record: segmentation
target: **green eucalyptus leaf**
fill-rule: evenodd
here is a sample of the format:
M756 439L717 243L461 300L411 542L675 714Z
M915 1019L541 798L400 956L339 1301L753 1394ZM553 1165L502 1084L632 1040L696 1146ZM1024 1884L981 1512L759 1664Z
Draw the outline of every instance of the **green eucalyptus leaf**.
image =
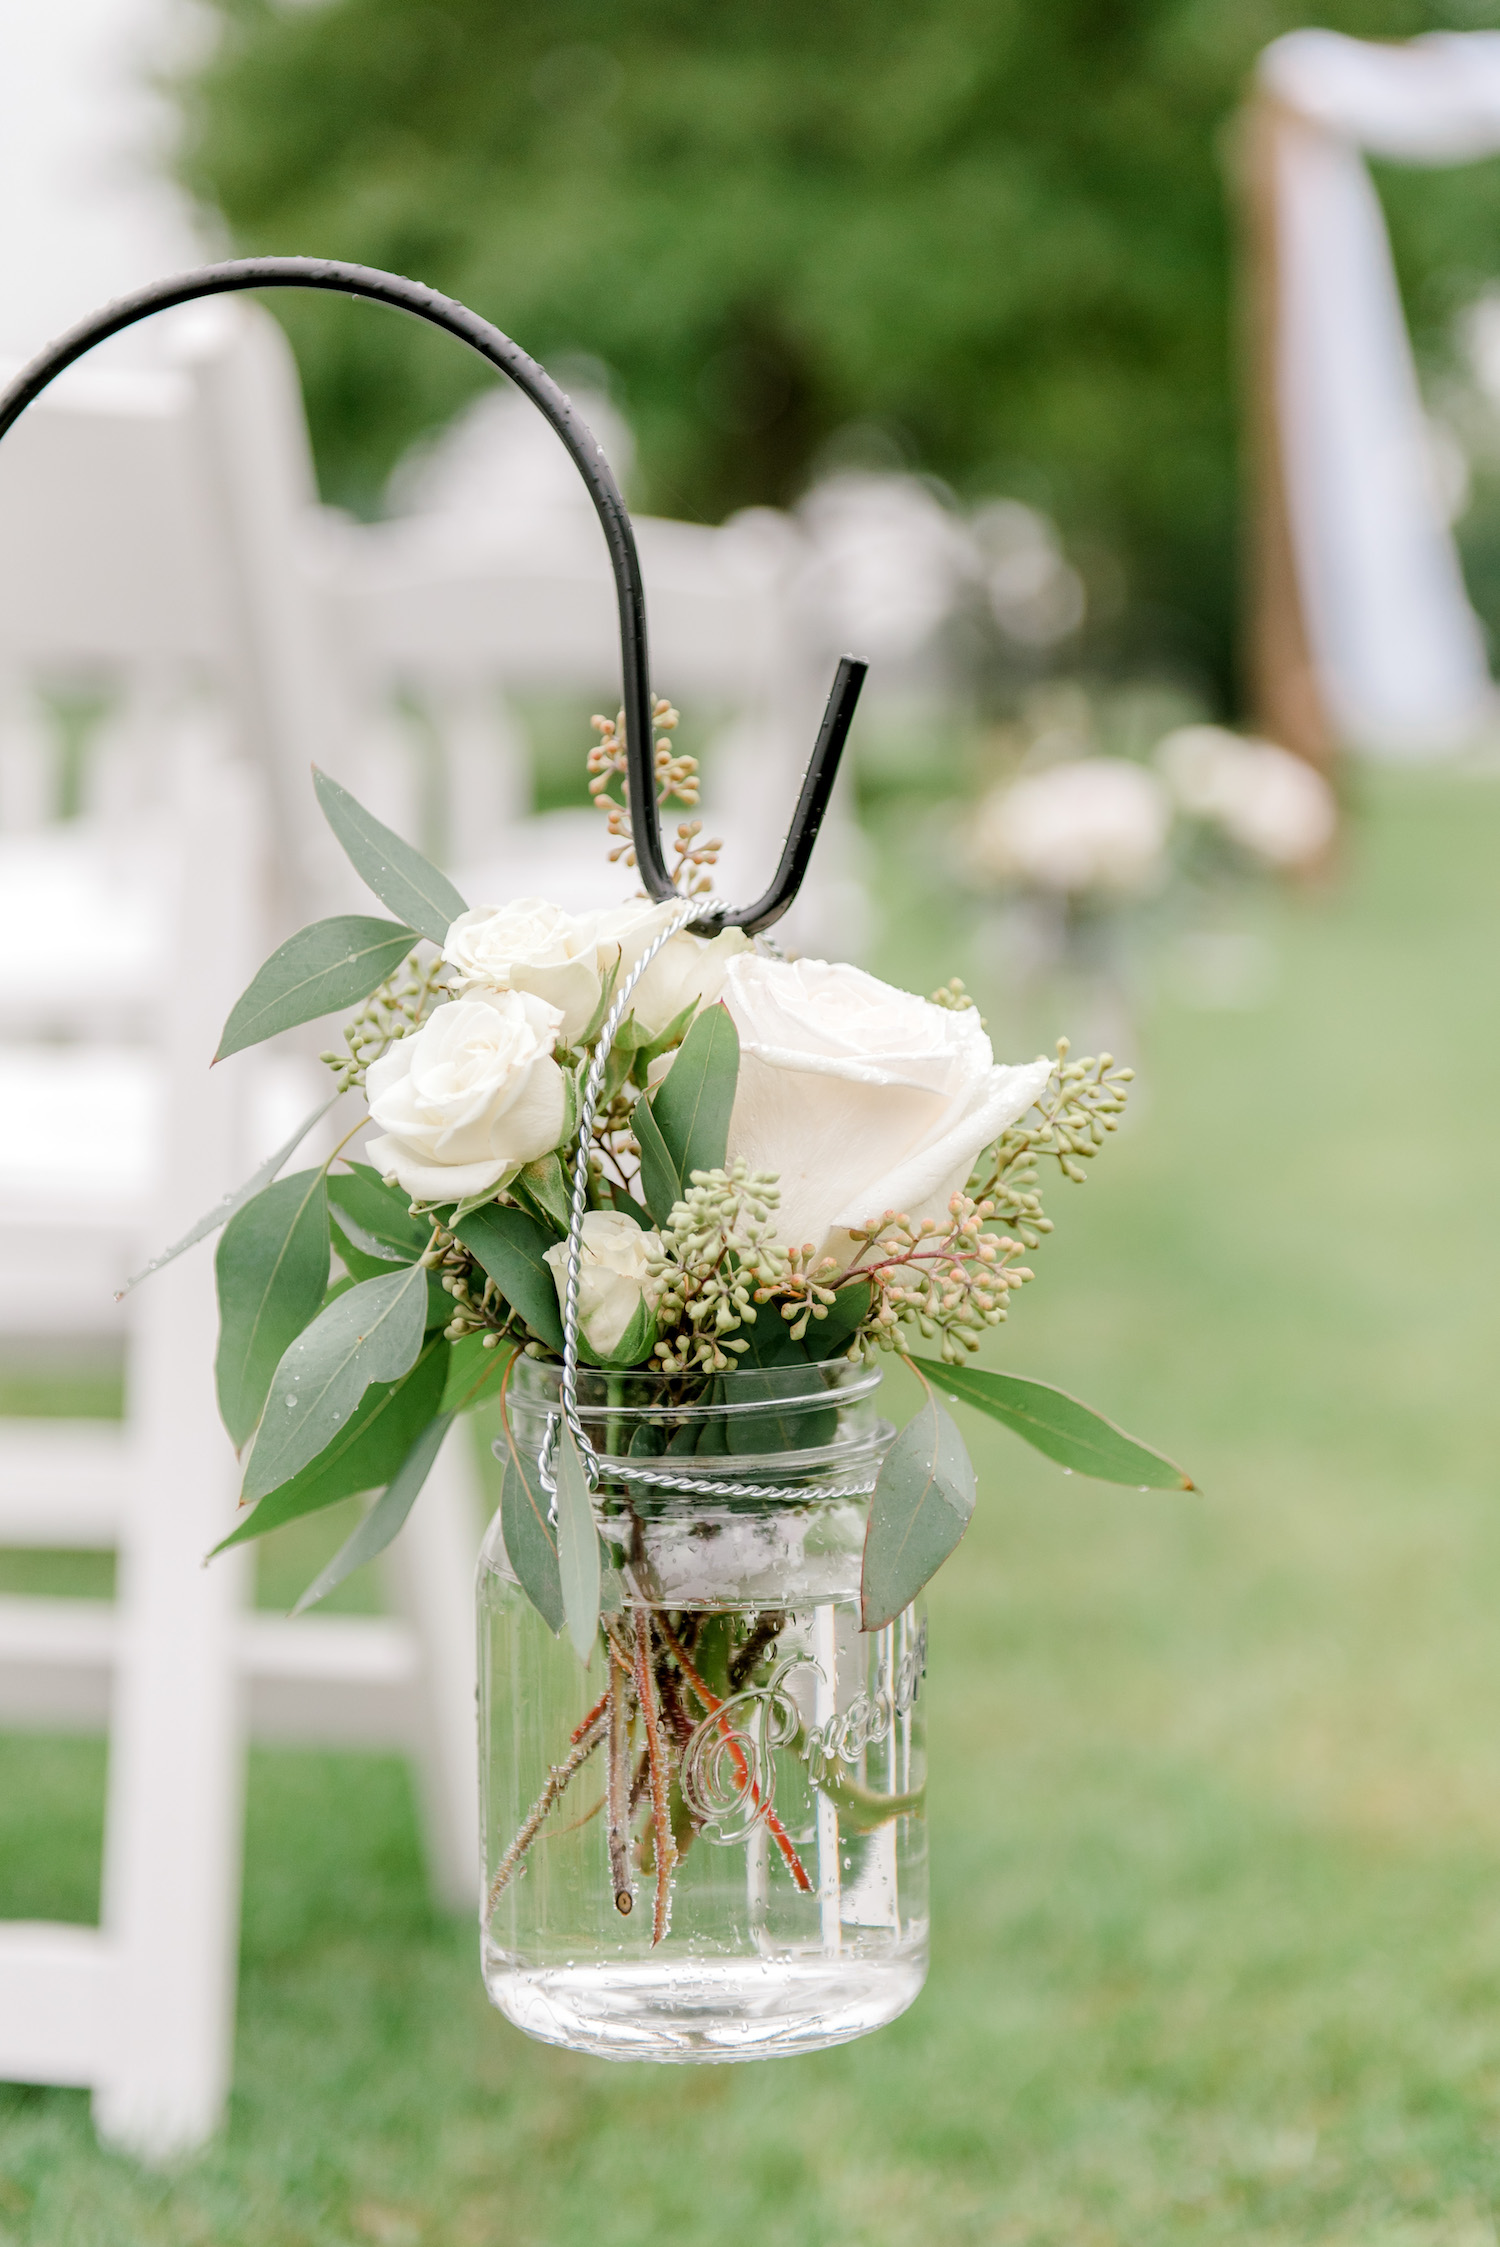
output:
M603 1186L604 1204L629 1217L642 1230L654 1230L651 1213L626 1192L622 1186L605 1182Z
M723 1168L739 1067L739 1043L736 1028L726 1008L721 1004L704 1009L693 1023L671 1067L650 1101L651 1113L680 1181L687 1186L694 1171Z
M450 1206L446 1205L432 1209L433 1216L451 1232L455 1230L459 1221L477 1210L487 1207L508 1190L511 1175L507 1172L493 1185Z
M845 1355L862 1321L868 1316L872 1299L872 1288L868 1281L852 1281L836 1291L834 1304L827 1306L826 1317L820 1320L815 1317L809 1320L805 1342L810 1353L821 1362Z
M447 1370L440 1409L447 1414L461 1413L488 1401L501 1389L506 1371L519 1347L510 1336L498 1340L492 1348L485 1348L486 1335L476 1331L447 1346Z
M451 1413L436 1417L419 1435L390 1482L343 1545L299 1598L291 1612L296 1617L325 1597L358 1568L384 1551L401 1529L423 1485L452 1422Z
M740 1360L740 1375L733 1387L734 1404L764 1403L764 1410L730 1414L724 1422L726 1449L733 1453L762 1453L805 1450L831 1442L837 1427L837 1410L824 1404L828 1392L818 1369L803 1356L800 1365L794 1362L753 1367Z
M427 1272L418 1264L361 1283L333 1301L289 1347L276 1368L246 1474L243 1495L248 1502L266 1496L316 1457L350 1419L370 1383L397 1380L413 1366L422 1347L428 1307Z
M128 1280L116 1296L117 1301L147 1278L226 1223L269 1184L308 1134L342 1095L336 1092L303 1119L289 1139L239 1188L228 1194L173 1244Z
M682 1199L683 1181L653 1115L650 1103L643 1097L632 1111L631 1126L641 1157L640 1184L654 1225L661 1228L669 1224L673 1207Z
M704 1421L698 1436L696 1451L699 1457L726 1456L729 1450L728 1433L729 1422L720 1416Z
M922 1373L954 1400L965 1402L1003 1424L1065 1468L1102 1480L1144 1488L1194 1490L1197 1486L1173 1460L1139 1443L1103 1416L1060 1389L1038 1380L966 1366L946 1366L935 1361L913 1360Z
M790 1323L782 1318L779 1304L773 1303L757 1306L755 1319L744 1321L733 1336L734 1341L746 1344L744 1350L732 1353L741 1368L782 1366L807 1367L812 1361L806 1342L793 1339Z
M560 1238L565 1238L569 1232L571 1209L571 1182L557 1153L553 1152L521 1167L510 1181L507 1190Z
M458 1221L455 1232L539 1341L560 1353L564 1344L556 1287L544 1254L553 1241L539 1223L520 1209L491 1204Z
M408 925L362 916L336 916L303 928L273 953L233 1008L214 1057L216 1062L285 1030L362 1001L392 974L416 943L416 932Z
M314 786L323 812L355 870L387 907L420 934L441 947L452 922L469 909L452 883L420 853L372 816L346 789L314 766Z
M328 1185L329 1197L345 1229L358 1246L367 1246L360 1234L371 1236L367 1253L379 1253L380 1247L392 1252L394 1259L409 1263L424 1252L431 1237L431 1224L410 1214L409 1198L402 1189L387 1186L377 1171L370 1165L354 1162L330 1175Z
M914 1418L900 1431L883 1461L871 1503L861 1575L862 1629L873 1631L896 1619L961 1541L975 1505L975 1474L960 1432L925 1381L923 1400Z
M329 1225L324 1173L319 1169L299 1173L268 1187L233 1216L220 1241L214 1261L221 1323L215 1370L220 1414L237 1450L242 1449L256 1428L277 1365L290 1344L320 1314L329 1274Z
M445 1346L434 1338L427 1343L414 1368L398 1382L371 1385L352 1417L316 1458L248 1511L215 1551L244 1543L359 1492L382 1487L391 1480L422 1428L437 1415L444 1388Z
M359 1276L378 1276L380 1271L410 1263L416 1259L391 1247L340 1210L331 1222L340 1250L347 1260L351 1252L373 1268Z
M633 1057L632 1072L640 1084L644 1085L647 1071L652 1063L681 1042L694 1018L698 1003L696 999L690 1001L664 1029L647 1042L642 1031Z
M329 1220L332 1243L353 1281L357 1283L386 1276L396 1267L407 1268L413 1260L408 1255L399 1255L340 1213ZM443 1288L436 1271L428 1270L426 1327L446 1328L454 1314L454 1301Z
M565 1620L556 1531L549 1517L550 1498L540 1483L536 1459L524 1456L507 1422L505 1430L505 1459L501 1501L501 1524L506 1553L516 1578L554 1635L561 1633Z
M564 1612L569 1638L581 1662L587 1665L593 1650L600 1612L601 1572L599 1541L586 1474L572 1431L563 1421L554 1451L558 1559Z

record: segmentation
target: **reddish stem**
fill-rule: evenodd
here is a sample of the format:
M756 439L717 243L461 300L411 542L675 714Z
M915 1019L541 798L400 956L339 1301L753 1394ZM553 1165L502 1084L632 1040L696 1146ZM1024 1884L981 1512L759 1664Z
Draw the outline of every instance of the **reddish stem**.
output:
M610 1690L607 1685L605 1692L570 1734L570 1745L576 1745L591 1728L604 1714L609 1702Z
M718 1729L728 1748L741 1786L747 1788L799 1889L811 1893L813 1884L788 1833L770 1806L762 1803L761 1795L727 1717L722 1714L724 1705L700 1677L684 1649L664 1621L659 1618L658 1625L690 1688L699 1699L708 1714L719 1717Z

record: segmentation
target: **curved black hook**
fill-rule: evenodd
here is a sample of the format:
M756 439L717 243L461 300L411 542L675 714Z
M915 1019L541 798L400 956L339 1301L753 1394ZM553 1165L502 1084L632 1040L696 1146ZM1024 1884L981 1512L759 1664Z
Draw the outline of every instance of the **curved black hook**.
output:
M153 314L202 297L266 287L295 287L342 293L391 305L455 335L517 384L556 431L585 483L606 537L618 602L631 817L637 866L649 895L658 901L678 896L663 857L657 802L644 588L630 517L601 448L567 398L541 366L501 331L456 301L407 278L345 262L293 257L262 257L212 264L123 296L66 332L23 370L0 398L0 439L58 374L98 343ZM842 658L775 878L754 905L737 910L706 900L696 929L740 926L753 933L772 924L788 909L801 883L827 804L867 665L849 657Z

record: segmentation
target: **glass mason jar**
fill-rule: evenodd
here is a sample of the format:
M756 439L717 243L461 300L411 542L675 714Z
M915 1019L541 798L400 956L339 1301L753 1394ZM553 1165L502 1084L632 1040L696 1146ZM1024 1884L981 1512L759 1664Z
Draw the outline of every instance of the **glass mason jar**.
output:
M879 1372L841 1359L825 1366L735 1371L719 1377L579 1371L580 1416L600 1457L652 1458L715 1487L698 1495L602 1476L595 1509L605 1547L606 1614L588 1671L518 1585L497 1512L479 1566L481 1772L486 1866L482 1967L492 2002L529 2035L606 2057L682 2062L758 2058L837 2044L887 2024L913 2002L926 1976L928 1924L923 1716L926 1626L921 1603L873 1634L860 1630L859 1578L870 1488L893 1431L873 1409ZM508 1383L506 1424L518 1455L535 1461L559 1409L560 1367L520 1357ZM735 1493L747 1481L774 1494Z

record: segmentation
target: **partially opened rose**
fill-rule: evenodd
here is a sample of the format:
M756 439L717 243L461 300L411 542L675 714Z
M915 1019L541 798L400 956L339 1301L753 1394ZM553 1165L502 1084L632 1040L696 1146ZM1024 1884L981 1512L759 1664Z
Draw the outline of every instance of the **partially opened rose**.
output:
M660 1251L660 1234L640 1228L629 1216L613 1211L587 1211L582 1226L579 1289L579 1323L584 1338L597 1357L607 1360L624 1338L644 1301L652 1309L661 1289L649 1278L649 1258ZM564 1240L543 1252L553 1273L561 1308L565 1303L568 1245ZM649 1333L639 1355L645 1356Z
M652 1038L659 1036L690 1002L700 1008L718 1001L729 961L748 949L749 940L741 929L731 927L709 940L682 930L668 940L648 967L631 995L630 1010ZM677 909L677 900L660 903L630 903L595 916L598 964L603 973L617 957L623 976Z
M677 909L678 901L636 902L576 916L542 898L527 897L500 908L480 908L461 915L448 929L442 957L456 970L455 987L462 992L517 990L530 992L561 1010L561 1042L571 1044L581 1036L596 1012L605 977L615 968L626 974ZM742 931L733 928L710 940L681 931L665 944L632 993L631 1012L652 1037L659 1035L689 1003L711 1004L718 998L728 960L749 944Z
M566 1119L565 1079L552 1053L563 1018L558 1008L524 991L478 991L439 1007L421 1029L400 1041L368 1069L366 1090L371 1114L383 1134L368 1141L369 1160L417 1200L446 1203L484 1192L560 1143Z
M575 916L544 899L527 896L500 908L481 908L464 913L448 927L442 958L457 970L456 987L462 991L484 989L529 992L560 1011L562 1043L570 1044L583 1033L596 1009L601 989L594 914Z
M947 1010L895 988L851 966L807 960L786 964L744 954L729 963L723 995L740 1040L740 1071L728 1138L728 1157L780 1176L778 1231L782 1242L845 1258L848 1231L876 1225L887 1212L938 1217L968 1178L978 1154L1036 1101L1049 1080L1053 1063L1044 1058L1023 1066L998 1066L976 1012Z

